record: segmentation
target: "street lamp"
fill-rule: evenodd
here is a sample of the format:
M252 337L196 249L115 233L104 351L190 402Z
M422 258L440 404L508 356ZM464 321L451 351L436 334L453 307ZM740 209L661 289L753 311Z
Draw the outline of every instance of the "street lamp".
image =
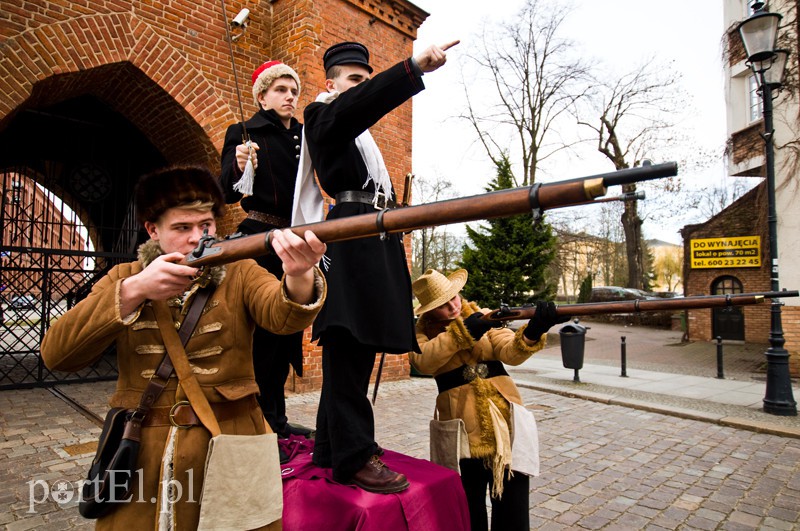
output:
M768 195L768 221L771 267L771 291L779 291L777 223L775 188L773 109L773 92L780 89L788 51L775 49L779 23L782 18L780 14L767 12L762 1L753 2L754 13L738 27L747 57L747 63L756 77L763 104L765 159ZM768 413L785 416L797 416L797 404L793 397L789 369L789 355L785 347L781 317L781 303L779 299L772 299L771 312L770 346L765 353L767 364L766 392L763 401L763 410Z

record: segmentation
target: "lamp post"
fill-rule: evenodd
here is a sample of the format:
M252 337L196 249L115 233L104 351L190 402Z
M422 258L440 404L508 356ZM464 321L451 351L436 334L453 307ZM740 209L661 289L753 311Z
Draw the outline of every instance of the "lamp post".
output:
M777 220L775 190L773 107L773 90L779 90L789 51L775 49L781 14L766 12L763 2L754 2L754 14L739 25L738 29L745 48L748 64L756 77L763 106L764 132L762 136L765 142L765 160L768 196L768 222L771 269L771 291L779 291ZM781 311L782 304L779 299L772 299L771 308L769 347L765 353L767 364L766 392L763 401L763 410L768 413L784 416L797 416L797 404L793 397L789 369L789 353L784 347L785 342L782 328Z

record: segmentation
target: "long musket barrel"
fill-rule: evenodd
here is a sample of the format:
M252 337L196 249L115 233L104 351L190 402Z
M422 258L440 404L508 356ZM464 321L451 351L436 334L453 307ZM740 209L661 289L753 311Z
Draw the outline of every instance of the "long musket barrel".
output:
M759 304L768 299L790 297L798 297L800 293L796 291L779 291L773 292L743 293L739 294L694 296L670 299L657 299L605 302L563 305L557 307L557 314L564 316L579 316L618 313L635 313L668 310L678 310L712 308ZM492 322L524 319L530 319L535 313L535 307L524 306L511 308L506 307L490 312L481 318Z
M408 231L428 227L485 219L491 219L578 205L582 205L604 195L609 186L638 182L668 177L677 175L677 163L669 162L661 164L644 166L555 183L540 184L461 198L389 210L291 227L291 230L302 237L307 229L313 231L321 241L326 243ZM271 233L267 232L225 240L204 239L193 252L186 256L182 263L197 267L227 263L246 258L253 258L271 252Z

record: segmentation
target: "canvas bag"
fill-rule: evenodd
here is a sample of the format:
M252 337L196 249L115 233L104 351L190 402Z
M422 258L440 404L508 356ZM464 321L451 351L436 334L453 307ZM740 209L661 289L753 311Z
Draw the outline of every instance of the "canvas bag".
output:
M511 443L512 449L512 462L511 469L529 476L538 476L540 463L538 432L534 414L522 405L510 402L512 411L511 417L512 421L512 439Z
M200 514L198 530L247 530L265 526L281 518L283 506L282 486L276 433L257 435L236 435L222 434L218 423L211 408L192 371L186 354L173 327L169 326L171 317L165 304L160 302L153 304L166 347L182 386L196 414L211 434L200 501Z
M469 439L463 419L459 418L443 421L439 420L438 408L435 408L434 417L430 422L430 460L433 462L456 471L460 474L460 459L470 457Z

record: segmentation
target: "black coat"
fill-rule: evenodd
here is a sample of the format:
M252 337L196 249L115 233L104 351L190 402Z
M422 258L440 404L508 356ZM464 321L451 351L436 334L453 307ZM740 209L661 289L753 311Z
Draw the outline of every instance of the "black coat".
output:
M247 213L251 210L274 215L290 221L298 165L299 165L302 125L293 117L288 129L284 127L277 114L272 110L266 111L262 109L245 123L250 138L258 144L258 165L255 176L252 196L243 198L242 194L233 190L233 185L240 179L242 174L237 165L235 148L242 143L242 127L240 122L227 128L222 154L220 182L223 188L227 204L241 201L241 206ZM260 232L267 229L258 227L252 220L245 220L242 225L251 229L247 233Z
M235 148L242 143L242 124L238 123L228 127L222 152L220 181L227 203L241 202L242 208L247 212L252 210L284 218L288 227L290 221L297 170L299 165L302 124L292 117L289 128L285 127L273 110L266 111L261 109L245 124L249 136L261 148L257 151L258 165L255 174L252 196L245 197L240 193L233 190L233 185L243 176L236 161ZM250 219L244 219L236 229L243 234L254 234L270 230L278 226ZM259 264L280 279L283 273L282 262L276 255L271 254L256 258ZM299 342L297 347L283 353L298 374L302 377L302 346Z
M313 338L325 342L324 331L339 327L348 330L360 343L373 347L378 352L403 353L418 349L414 328L411 284L402 237L392 234L384 242L377 237L359 239L328 244L327 256L331 261L325 274L329 284L326 302L313 326ZM310 155L323 190L332 198L340 191L361 190L368 177L367 169L355 142L357 137L381 118L424 88L421 78L406 60L341 94L329 104L312 103L306 107L304 115L306 137ZM332 207L327 219L333 219L376 212L372 205L360 203L343 203ZM371 181L365 191L375 192Z

